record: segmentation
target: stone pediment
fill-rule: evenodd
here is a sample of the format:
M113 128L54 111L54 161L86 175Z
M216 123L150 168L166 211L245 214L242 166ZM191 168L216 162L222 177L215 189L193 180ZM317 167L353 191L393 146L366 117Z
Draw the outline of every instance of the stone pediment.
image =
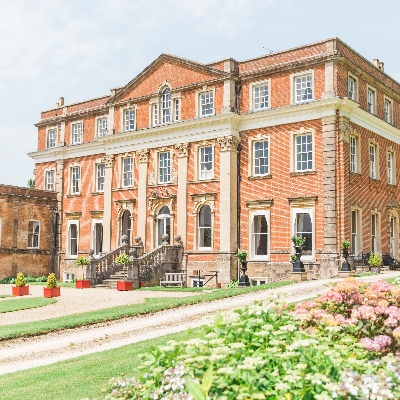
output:
M217 69L198 62L167 54L162 54L124 87L108 100L108 104L116 103L122 101L145 96L149 96L157 94L163 82L167 82L171 86L171 90L178 89L195 84L197 85L202 83L220 79L229 76L229 73Z

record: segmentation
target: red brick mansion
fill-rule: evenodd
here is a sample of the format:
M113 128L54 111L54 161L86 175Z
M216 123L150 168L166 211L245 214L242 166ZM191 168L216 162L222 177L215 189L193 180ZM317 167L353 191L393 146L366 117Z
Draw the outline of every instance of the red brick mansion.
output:
M234 256L239 248L248 251L248 275L258 281L287 279L291 270L290 257L293 252L291 237L296 234L307 238L302 258L310 279L337 275L340 258L340 240L349 239L353 254L369 251L389 252L397 258L399 250L399 206L400 110L400 85L384 72L383 64L376 60L371 63L339 39L335 38L242 61L228 59L205 64L164 53L124 86L113 89L105 96L67 105L61 99L56 108L42 112L38 124L38 150L29 154L36 162L36 188L57 191L61 226L59 274L74 272L75 258L93 249L96 255L120 247L122 235L127 235L131 244L136 236L141 237L147 252L161 244L161 237L168 233L172 244L174 235L179 234L184 245L188 276L197 270L218 270L223 284L237 277L237 260Z

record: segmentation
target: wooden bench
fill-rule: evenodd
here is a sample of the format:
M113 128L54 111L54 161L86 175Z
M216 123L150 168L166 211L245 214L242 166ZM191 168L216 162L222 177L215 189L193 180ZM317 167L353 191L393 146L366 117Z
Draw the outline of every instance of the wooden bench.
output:
M184 283L186 283L186 272L167 272L169 273L165 273L165 277L164 280L160 280L160 287L164 284L169 285L180 285L182 289Z

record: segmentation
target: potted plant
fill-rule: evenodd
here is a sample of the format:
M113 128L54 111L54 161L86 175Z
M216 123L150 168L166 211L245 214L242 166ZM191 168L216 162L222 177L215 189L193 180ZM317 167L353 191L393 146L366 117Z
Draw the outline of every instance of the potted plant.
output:
M247 263L246 259L247 257L247 252L243 250L239 250L236 255L236 257L240 260L241 264L241 267L242 275L239 280L238 286L250 286L250 282L248 276L246 275L247 267Z
M295 257L290 256L293 264L293 272L305 272L304 265L302 261L301 260L301 256L303 248L304 245L306 241L305 237L294 236L291 238L293 245L295 249Z
M22 274L21 272L17 274L17 277L15 283L16 286L12 286L12 292L13 296L18 296L29 295L29 285L26 285L26 281L23 272Z
M370 271L373 273L380 273L380 266L382 262L382 255L379 253L377 253L371 252L369 256L368 263L370 267Z
M90 262L87 258L83 257L78 257L76 260L76 264L78 267L82 267L82 279L78 278L75 282L76 284L76 288L90 288L90 280L88 279L83 279L83 267L88 265L91 263Z
M60 296L60 288L61 287L57 286L57 281L54 273L52 273L48 275L46 287L44 287L44 297L51 298Z
M349 256L349 252L350 242L347 240L342 240L341 242L342 254L345 260L344 260L342 264L341 271L346 272L351 271L350 265L349 265L347 260Z
M125 279L122 281L117 281L117 290L122 291L127 291L132 290L132 281L128 281ZM125 254L121 254L116 258L115 262L117 265L125 267L126 266L130 263L130 261L129 257Z

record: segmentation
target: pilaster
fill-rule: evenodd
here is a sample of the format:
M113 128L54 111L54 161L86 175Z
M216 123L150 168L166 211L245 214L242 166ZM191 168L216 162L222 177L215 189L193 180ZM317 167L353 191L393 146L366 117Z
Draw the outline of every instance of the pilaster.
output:
M338 229L337 188L338 172L336 162L337 155L336 146L336 115L321 118L322 128L323 156L323 193L324 203L323 201L324 213L323 217L324 225L324 249L321 255L321 278L330 277L337 274L338 263L339 259L338 248Z
M114 160L114 155L105 155L100 161L105 164L104 194L104 201L103 224L103 252L107 252L111 250L111 229L112 207L112 180Z
M108 135L112 135L114 132L114 107L110 107L109 109L109 113L107 119L107 125Z
M187 243L187 193L188 171L188 163L189 143L180 143L175 146L178 151L178 182L177 205L177 232L181 237L182 242L185 248Z
M231 254L237 251L237 149L240 142L240 137L230 135L216 139L220 145L220 235L220 252L229 253L224 255L223 260L219 260L222 269L224 263L224 268L223 275L230 271L231 277L234 272L233 262Z
M137 231L137 236L141 236L143 243L145 251L146 249L146 233L147 197L147 177L148 173L149 149L143 149L138 151L139 161L139 167L138 190L138 208Z

